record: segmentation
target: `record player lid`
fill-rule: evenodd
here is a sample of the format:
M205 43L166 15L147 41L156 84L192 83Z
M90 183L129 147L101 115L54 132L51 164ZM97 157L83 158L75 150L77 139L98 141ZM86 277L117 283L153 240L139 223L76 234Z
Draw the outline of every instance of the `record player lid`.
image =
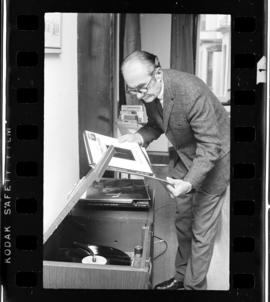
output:
M43 243L45 243L50 237L74 207L81 199L84 193L87 192L87 199L98 200L98 195L94 196L95 194L99 194L95 188L99 188L99 192L101 187L105 189L105 195L102 191L99 197L101 201L104 196L105 196L105 199L110 200L115 203L120 202L117 197L111 198L106 192L108 193L108 190L118 194L122 191L122 193L119 197L131 202L134 200L138 201L147 202L151 200L148 191L145 187L144 180L142 179L106 179L100 180L103 175L105 170L112 155L113 148L109 148L107 152L107 156L100 161L100 166L97 165L94 169L88 172L77 184L73 190L69 195L65 204L64 208L60 209L60 212L53 221L53 222L45 231L43 237ZM99 182L95 186L94 182Z
M100 160L94 169L90 170L84 177L82 177L73 189L71 193L68 195L67 200L63 209L60 209L60 214L58 210L57 212L58 214L51 225L45 231L43 235L43 243L45 243L50 237L73 208L77 204L81 197L94 182L100 180L104 173L115 151L113 146L110 146Z

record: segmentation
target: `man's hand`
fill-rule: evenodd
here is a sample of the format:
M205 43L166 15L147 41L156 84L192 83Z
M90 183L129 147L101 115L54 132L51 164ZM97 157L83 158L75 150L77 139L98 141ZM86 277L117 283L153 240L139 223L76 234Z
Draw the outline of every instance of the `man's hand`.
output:
M167 177L167 181L171 184L166 186L169 192L171 198L174 198L183 195L187 193L192 189L192 185L188 182L178 179L173 179L169 177Z
M138 145L142 145L143 144L143 140L141 135L137 133L133 133L135 134L127 134L119 137L118 140L120 143L127 142L134 142L140 144Z

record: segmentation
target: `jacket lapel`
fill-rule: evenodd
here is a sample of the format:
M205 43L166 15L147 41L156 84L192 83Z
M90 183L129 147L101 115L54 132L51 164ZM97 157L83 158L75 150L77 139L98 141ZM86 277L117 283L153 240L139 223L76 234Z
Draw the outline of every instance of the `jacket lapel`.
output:
M163 125L164 133L166 133L168 125L169 118L173 107L174 96L170 81L169 82L168 76L165 70L163 70L164 91L163 102Z

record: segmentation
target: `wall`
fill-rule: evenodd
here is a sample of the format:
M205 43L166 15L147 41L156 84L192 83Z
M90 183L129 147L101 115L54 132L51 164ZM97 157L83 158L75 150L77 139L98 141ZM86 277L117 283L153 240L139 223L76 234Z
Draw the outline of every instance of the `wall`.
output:
M162 68L170 68L170 55L171 27L171 14L141 14L141 44L142 50L148 51L157 55L159 58ZM168 140L163 133L159 139L151 143L148 148L149 151L160 151L167 152L168 148Z
M170 51L171 29L171 14L141 14L141 46L143 50L151 52L155 54L159 57L161 64L163 68L170 68Z
M45 232L64 206L66 202L66 197L78 179L79 175L78 142L78 106L77 71L77 14L70 14L66 13L62 15L62 48L60 54L49 54L45 53L44 72L44 216L43 223Z

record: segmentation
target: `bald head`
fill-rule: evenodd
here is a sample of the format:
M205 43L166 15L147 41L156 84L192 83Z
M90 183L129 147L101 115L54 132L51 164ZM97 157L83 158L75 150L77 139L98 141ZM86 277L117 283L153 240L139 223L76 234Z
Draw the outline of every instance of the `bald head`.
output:
M159 62L157 57L153 54L149 53L145 51L135 51L125 58L122 64L121 68L123 73L128 69L133 71L134 68L142 68L146 70L149 74L153 71L155 67L159 67Z
M126 83L131 87L134 87L142 83L148 79L150 74L153 72L155 68L160 66L158 59L155 55L152 54L144 51L135 51L125 58L121 66L122 73Z
M145 51L139 51L137 50L132 53L125 58L122 63L121 68L123 75L130 72L143 71L148 73L149 75L156 67L160 67L160 64L157 57L155 55Z

